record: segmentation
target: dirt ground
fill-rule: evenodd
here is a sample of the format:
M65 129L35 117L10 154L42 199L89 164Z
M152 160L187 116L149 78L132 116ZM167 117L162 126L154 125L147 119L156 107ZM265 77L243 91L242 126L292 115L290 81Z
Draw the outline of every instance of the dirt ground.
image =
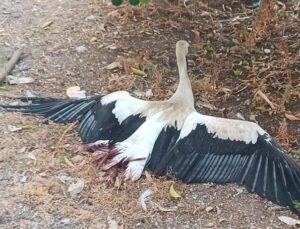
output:
M0 61L4 62L16 48L23 48L25 54L14 70L12 75L32 77L35 83L11 86L6 84L6 90L0 89L3 95L25 95L27 91L43 96L65 97L67 87L78 85L90 95L103 94L116 90L126 89L144 98L145 91L151 89L153 96L149 99L164 99L171 95L178 81L174 50L176 41L183 39L190 41L189 74L192 79L197 108L201 112L221 117L240 118L257 122L281 143L284 149L296 159L300 159L300 51L299 1L270 2L259 9L249 9L237 1L197 1L194 7L188 9L183 6L169 5L163 1L154 1L147 7L114 7L108 2L96 0L15 0L0 0ZM108 188L101 182L103 178L82 146L75 129L71 125L43 124L42 119L14 113L0 112L0 228L283 228L288 227L279 220L279 216L298 217L286 209L275 205L236 185L192 184L187 185L164 178L155 178L148 174L135 183L128 183ZM147 202L148 211L144 211L138 201L139 195L147 189L154 191L151 201ZM70 196L67 188L79 179L84 181L84 188L78 195ZM175 200L169 196L168 189L173 182L183 198ZM142 69L147 73L146 77L132 75L131 67ZM18 132L9 132L8 125L19 127L31 126ZM67 156L75 167L64 164L60 159L62 155ZM84 47L81 53L79 46Z

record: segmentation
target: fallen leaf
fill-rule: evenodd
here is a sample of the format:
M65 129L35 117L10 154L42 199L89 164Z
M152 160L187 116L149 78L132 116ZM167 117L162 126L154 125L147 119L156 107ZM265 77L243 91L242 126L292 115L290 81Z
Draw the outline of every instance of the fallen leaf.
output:
M69 166L74 167L74 164L70 161L66 155L62 155L60 158L63 163Z
M139 69L135 68L131 68L133 74L138 76L142 76L145 77L146 75L146 73Z
M119 63L121 62L116 62L118 61L114 62L110 64L105 67L104 68L104 69L111 70L118 68L121 68L123 66Z
M234 70L233 71L234 76L238 77L241 76L241 71L238 69Z
M295 219L290 217L284 216L279 216L278 219L283 222L290 226L293 226L300 225L300 220Z
M289 120L294 121L300 121L300 117L295 116L295 115L285 113L285 117Z
M221 90L224 94L229 94L233 91L231 89L224 87L222 87Z
M200 49L202 49L201 38L200 40L200 35L199 31L192 30L195 36L194 42L195 44L195 48L199 50Z
M5 85L1 85L0 88L0 90L4 91L8 91L7 87Z
M140 195L138 200L144 211L147 211L146 201L149 201L151 198L153 194L153 191L150 189L146 189L148 190L143 191Z
M29 124L30 125L25 125L21 127L23 131L24 130L30 130L34 128L34 126Z
M175 184L172 184L169 189L169 195L173 198L178 199L176 198L181 198L181 195L175 190L174 185Z

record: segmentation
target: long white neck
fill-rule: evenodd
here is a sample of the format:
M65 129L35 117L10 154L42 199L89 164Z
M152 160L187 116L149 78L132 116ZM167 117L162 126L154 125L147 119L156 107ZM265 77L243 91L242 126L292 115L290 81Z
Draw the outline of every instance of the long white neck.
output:
M170 101L180 102L184 104L193 108L194 108L194 98L193 94L190 80L187 74L187 68L186 55L180 52L176 52L177 63L178 67L179 77L179 84L177 89L173 96L170 99Z

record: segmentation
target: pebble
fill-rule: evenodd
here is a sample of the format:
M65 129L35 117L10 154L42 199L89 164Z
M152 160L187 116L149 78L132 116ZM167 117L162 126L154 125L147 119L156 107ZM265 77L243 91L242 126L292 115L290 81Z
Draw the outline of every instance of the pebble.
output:
M214 211L213 210L214 208L210 206L206 207L205 211L208 212Z
M205 225L205 227L210 228L214 227L214 223L209 223Z
M95 21L96 20L96 16L92 15L88 16L85 18L85 21Z
M271 52L271 50L269 49L265 49L263 50L265 54L270 54Z
M149 89L145 92L145 96L149 98L153 96L153 93L151 89Z
M78 46L77 48L76 46L76 51L79 53L83 53L87 51L87 48L84 46Z
M60 220L60 223L66 225L70 224L70 219L68 218L64 218Z

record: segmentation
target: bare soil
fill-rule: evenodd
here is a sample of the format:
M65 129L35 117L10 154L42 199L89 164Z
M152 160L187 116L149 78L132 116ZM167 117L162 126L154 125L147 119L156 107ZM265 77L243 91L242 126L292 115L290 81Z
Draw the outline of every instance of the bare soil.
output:
M93 0L24 0L20 1L0 0L0 66L15 49L22 47L26 53L12 74L18 76L28 76L34 78L34 84L7 86L7 90L0 93L7 95L25 95L27 90L41 96L66 97L65 91L68 87L78 85L90 95L101 94L123 89L138 93L151 89L154 95L151 99L164 99L171 95L178 81L174 51L176 41L184 39L190 42L189 73L192 78L197 107L200 112L222 117L237 118L238 113L247 120L256 121L280 142L284 149L296 158L300 159L300 123L298 119L300 114L300 31L299 4L295 1L270 2L259 9L249 9L237 1L196 1L195 8L187 9L181 4L168 6L164 1L155 1L146 7L113 7L109 2ZM187 185L165 178L155 178L148 174L135 183L127 183L109 188L103 184L101 175L84 149L77 135L76 128L52 123L46 125L38 118L0 111L0 228L283 228L287 226L277 219L282 215L297 218L294 214L255 195L236 185L192 184ZM84 180L85 186L78 196L71 197L67 190L72 181L60 181L61 176ZM151 201L147 203L148 211L144 212L138 201L139 196L146 188L154 191ZM168 189L174 181L176 189L182 194L182 199L174 200L169 196ZM32 129L10 132L7 125L19 126L32 125ZM131 66L142 69L147 73L147 77L133 76ZM61 163L60 156L65 155L73 162L74 167ZM114 62L118 62L121 67L109 70L104 68ZM88 49L81 54L75 50L82 45Z

